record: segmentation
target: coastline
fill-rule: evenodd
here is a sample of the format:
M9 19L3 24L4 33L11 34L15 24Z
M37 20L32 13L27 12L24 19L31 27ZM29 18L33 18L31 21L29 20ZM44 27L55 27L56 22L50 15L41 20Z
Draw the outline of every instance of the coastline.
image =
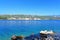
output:
M44 16L32 15L0 15L0 20L60 20L60 16Z

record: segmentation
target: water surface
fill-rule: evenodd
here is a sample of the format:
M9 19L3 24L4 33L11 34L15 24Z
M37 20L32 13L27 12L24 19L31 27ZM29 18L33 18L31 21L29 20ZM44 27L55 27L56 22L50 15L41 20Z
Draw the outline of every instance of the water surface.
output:
M28 36L29 35L32 33L37 33L41 31L42 30L53 30L55 32L60 32L60 20L39 20L41 21L35 20L37 21L31 20L26 21L24 20L0 20L0 40L10 40L11 36L14 35L14 34L19 36L20 35Z

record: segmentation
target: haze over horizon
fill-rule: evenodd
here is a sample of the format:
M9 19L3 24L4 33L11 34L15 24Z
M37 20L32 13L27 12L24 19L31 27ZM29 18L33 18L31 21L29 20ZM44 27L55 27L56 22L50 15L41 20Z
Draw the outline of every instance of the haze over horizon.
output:
M29 15L60 15L60 0L0 0L0 15L12 14L16 14Z

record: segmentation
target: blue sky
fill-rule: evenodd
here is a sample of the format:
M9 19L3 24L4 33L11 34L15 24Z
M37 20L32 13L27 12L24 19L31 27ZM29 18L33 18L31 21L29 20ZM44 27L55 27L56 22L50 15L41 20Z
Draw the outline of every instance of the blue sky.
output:
M0 0L0 14L18 14L31 15L60 15L60 0Z

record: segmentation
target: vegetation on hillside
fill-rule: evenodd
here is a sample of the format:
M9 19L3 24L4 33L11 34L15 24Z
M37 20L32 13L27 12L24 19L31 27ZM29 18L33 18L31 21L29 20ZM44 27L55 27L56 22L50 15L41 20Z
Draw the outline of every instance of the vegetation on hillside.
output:
M0 19L7 19L12 17L17 18L40 18L42 20L60 20L60 16L43 16L31 15L0 15Z

